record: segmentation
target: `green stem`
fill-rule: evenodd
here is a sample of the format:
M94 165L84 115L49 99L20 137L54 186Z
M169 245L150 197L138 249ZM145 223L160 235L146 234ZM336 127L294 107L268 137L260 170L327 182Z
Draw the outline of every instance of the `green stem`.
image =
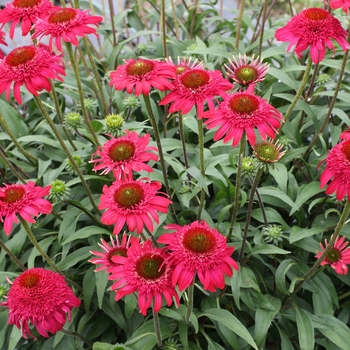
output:
M240 32L241 28L242 20L245 4L245 0L241 0L240 3L239 14L237 18L236 38L236 40L235 45L237 49L238 49L240 37Z
M25 156L32 165L34 165L38 162L38 158L28 152L21 146L16 137L12 132L4 118L3 118L1 112L0 115L0 123L5 132L5 133L9 135L12 141L20 152Z
M265 0L264 2L262 16L262 20L260 36L259 44L258 55L260 58L261 54L263 42L264 28L265 28L266 14L267 10L268 0Z
M340 218L333 234L328 244L325 248L321 255L317 260L310 270L304 275L302 281L299 282L296 286L294 290L290 295L286 297L283 303L288 299L292 298L292 296L296 294L299 290L305 281L311 277L316 273L318 268L326 257L327 255L333 247L336 240L339 235L341 230L345 223L349 215L350 211L350 202L346 200L346 203Z
M185 319L186 324L191 325L190 318L191 315L193 310L194 294L194 283L192 283L188 288L188 297L187 310L186 314Z
M1 147L0 150L0 157L4 162L6 166L10 169L14 176L15 175L22 183L26 183L25 179L20 175L12 164L6 157L3 153Z
M56 137L63 149L79 177L82 184L89 198L92 205L96 211L97 213L102 214L101 213L97 207L95 202L92 196L89 186L88 186L82 173L75 161L73 157L67 147L55 124L53 122L47 112L39 97L38 96L34 96L37 105L40 110L53 131Z
M86 51L88 55L93 72L95 77L100 95L101 100L104 111L105 117L108 113L108 108L107 106L103 88L102 84L96 65L94 58L92 54L88 40L85 36L83 39Z
M93 342L88 339L79 333L77 332L68 330L63 328L62 330L61 328L61 332L69 336L73 336L80 339L81 340L85 343L90 346L93 346Z
M34 247L38 250L41 255L48 263L53 269L55 271L61 274L61 272L57 266L53 261L42 249L35 237L31 229L28 224L23 218L19 216L19 219L27 234Z
M94 140L95 145L98 146L100 145L95 132L93 129L89 119L87 111L85 107L83 91L78 66L75 59L73 52L72 45L70 42L65 42L66 46L75 76L77 84L78 90L81 106L83 116L86 124Z
M154 309L152 306L153 319L155 332L157 341L157 344L160 348L162 345L162 341L160 325L158 313L154 311Z
M260 180L260 178L263 172L263 169L259 168L255 176L251 189L249 201L247 210L245 226L242 239L242 244L239 256L238 261L241 262L243 258L245 245L247 240L248 231L250 223L252 210L253 208L254 201L254 197L256 193L256 190Z
M165 0L161 0L161 24L162 36L163 54L165 59L168 55L167 53L166 36L166 30L165 11Z
M26 268L21 262L12 252L5 244L0 238L0 246L8 255L17 265L23 272L24 270L25 272Z
M199 152L200 167L200 171L204 181L205 178L205 174L204 153L204 141L203 124L203 120L201 119L197 119L198 131ZM197 215L197 220L200 220L201 218L202 211L204 206L205 198L205 191L203 187L201 188L199 204Z
M240 142L240 146L238 164L237 172L236 177L236 183L235 194L234 207L233 207L231 219L229 232L227 238L227 242L229 242L231 238L233 231L239 205L240 189L241 185L242 169L242 164L245 151L245 145L246 141L245 132L242 137Z
M165 162L163 150L162 148L160 135L156 120L153 113L151 105L151 103L149 95L143 95L144 100L145 104L153 130L159 154L159 160L160 162L163 175L164 183L167 195L171 198L171 194L170 185L169 185ZM170 206L172 215L176 223L179 223L175 210L175 209L172 202Z
M113 44L114 48L117 44L116 36L116 32L114 22L114 9L113 2L112 0L108 0L110 13L110 17L112 29Z
M284 123L288 120L294 108L303 92L306 84L308 81L308 80L312 65L312 61L310 57L309 57L305 70L302 81L301 82L297 92L286 113L284 116ZM282 124L279 130L280 132L283 126Z
M185 135L183 121L183 116L181 112L181 110L178 114L179 118L179 124L180 138L182 146L184 160L185 166L186 171L189 167L187 152L186 145ZM187 172L188 184L190 187L191 179L191 175L188 173Z
M319 137L323 132L328 123L329 118L331 114L336 101L339 90L342 83L342 79L345 69L347 62L348 55L349 51L345 51L343 59L342 64L337 81L336 88L335 86L334 94L327 113L321 126L317 133L314 136L307 149L303 155L302 157L304 160L308 156Z

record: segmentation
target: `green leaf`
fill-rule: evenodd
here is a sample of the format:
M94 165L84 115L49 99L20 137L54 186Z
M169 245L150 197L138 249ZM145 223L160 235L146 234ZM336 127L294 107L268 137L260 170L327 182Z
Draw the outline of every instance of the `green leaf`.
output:
M16 138L18 138L25 135L28 135L29 132L27 126L22 120L17 112L9 103L4 101L0 98L0 109L2 118L4 119L8 127Z
M268 72L268 74L274 77L289 87L294 88L292 89L297 90L296 84L294 80L284 72L281 70L270 66Z
M285 193L287 193L287 185L288 179L287 170L286 166L280 163L276 163L274 167L273 168L271 167L269 168L269 172L274 178L277 183L279 188Z
M293 265L297 265L297 263L292 259L286 259L288 260L283 260L278 267L276 271L275 278L276 286L279 291L286 295L290 294L287 289L286 286L286 275L288 271Z
M233 297L236 305L239 310L241 310L239 301L240 299L241 278L241 270L240 268L237 272L236 270L230 280Z
M289 242L292 243L293 243L307 237L313 236L318 234L324 232L325 229L323 228L313 228L309 229L305 228L301 228L297 226L293 226L290 233Z
M104 271L99 271L99 272L95 274L96 281L97 295L99 308L101 309L102 307L103 302L105 293L106 293L106 287L108 283L108 274Z
M92 349L95 350L110 350L112 349L112 345L108 343L96 342L95 342Z
M297 198L295 202L295 208L291 210L290 215L291 215L296 211L308 200L315 195L323 191L320 187L320 183L315 181L314 181L312 182L311 182L305 186L303 186L299 187L298 194Z
M87 246L89 247L83 247L73 252L67 256L67 257L57 264L57 266L61 271L65 271L76 264L81 261L86 260L90 257L91 257L91 253L89 251L95 247Z
M272 245L264 244L257 244L253 249L251 255L266 254L290 254L291 252Z
M311 318L310 318L309 314L301 309L297 308L296 309L296 320L298 332L300 348L301 350L305 350L314 349L315 340L314 335L314 329Z
M21 330L14 326L13 325L12 330L10 336L9 343L7 349L8 350L15 350L18 342L22 337L22 333Z
M209 309L204 312L206 313L200 314L198 318L205 316L214 321L218 322L222 324L231 330L243 339L255 349L258 350L258 348L252 337L245 326L233 315L229 311L221 309Z
M259 188L260 195L263 196L267 196L276 198L282 201L290 206L294 211L298 210L294 203L284 192L277 188L270 186L264 186L266 187Z
M106 229L96 226L87 226L73 233L64 241L60 244L64 245L73 241L80 239L84 239L94 235L99 235L101 234L110 235L110 231L107 231Z

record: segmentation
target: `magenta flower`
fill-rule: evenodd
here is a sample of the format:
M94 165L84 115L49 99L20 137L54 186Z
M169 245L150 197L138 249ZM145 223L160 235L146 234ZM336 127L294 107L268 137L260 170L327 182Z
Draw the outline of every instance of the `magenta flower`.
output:
M80 299L76 297L66 282L64 276L49 270L41 268L33 268L25 271L18 276L11 285L6 301L1 303L0 306L6 306L9 310L9 324L14 324L17 328L22 329L22 334L25 339L28 335L35 338L28 327L31 323L42 336L48 338L48 332L54 334L62 329L66 321L66 313L68 313L69 320L71 320L71 311L73 307L79 307L81 303Z
M177 306L180 304L178 295L174 287L171 282L173 270L172 266L166 262L168 255L163 249L154 248L150 240L140 244L138 239L131 237L131 245L127 252L127 257L119 256L112 258L118 266L110 268L111 275L109 277L110 280L117 281L112 285L111 290L116 290L116 301L120 300L123 296L138 292L138 303L141 313L146 316L147 310L151 305L153 300L153 307L155 312L159 312L162 305L163 296L168 306L171 306L174 297Z
M0 30L0 44L7 46L8 46L8 45L4 39L5 35L6 35L5 32L4 32ZM3 59L4 57L4 55L2 51L0 49L0 59Z
M323 60L326 50L326 46L335 52L335 49L331 40L336 40L345 52L350 46L347 40L348 35L346 30L341 25L340 21L337 19L327 11L319 8L309 8L296 15L288 22L286 26L277 30L274 37L279 41L290 42L287 51L294 45L296 54L301 57L303 51L310 47L310 52L312 60L315 64Z
M350 1L348 0L331 0L330 5L331 8L334 9L342 8L345 13L348 14L350 6Z
M13 223L18 223L17 213L26 221L30 223L36 223L32 216L37 216L40 214L50 214L52 210L52 205L48 200L41 198L44 196L48 196L50 193L50 185L43 188L35 185L34 181L26 184L3 185L6 187L0 187L0 221L4 223L4 231L8 236L11 232Z

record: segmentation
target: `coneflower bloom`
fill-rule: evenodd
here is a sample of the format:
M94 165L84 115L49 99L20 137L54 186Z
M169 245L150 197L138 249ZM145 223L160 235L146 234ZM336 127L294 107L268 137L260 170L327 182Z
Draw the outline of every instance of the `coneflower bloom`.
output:
M328 253L325 258L321 263L321 265L325 265L330 264L333 269L339 274L347 274L348 270L347 264L350 264L350 247L347 246L349 242L344 242L345 237L339 238L338 236L335 241L334 245ZM325 243L324 247L320 242L321 251L317 251L316 258L320 258L323 252L328 245L327 239L325 239Z
M51 91L50 79L56 79L63 81L60 75L65 75L64 65L61 57L55 55L51 53L43 46L36 46L32 45L28 46L19 47L13 50L2 60L0 60L0 93L6 92L6 99L9 100L11 87L13 83L13 96L20 105L22 103L20 91L20 88L23 84L31 94L38 95L41 90Z
M300 57L302 56L302 52L310 46L310 52L312 61L316 64L324 59L326 51L326 46L335 52L335 49L331 40L336 40L345 52L350 46L347 40L348 35L346 30L341 25L340 21L327 11L319 8L310 8L303 11L291 19L286 26L277 30L274 37L279 41L290 42L287 51L294 45L296 54Z
M7 46L8 46L8 45L4 39L5 35L6 35L5 32L4 32L0 30L0 44ZM4 56L3 52L2 51L1 49L0 52L0 58L1 60Z
M331 8L334 9L342 8L345 13L348 14L350 6L350 1L348 0L331 0L330 5Z
M176 74L181 74L185 71L191 69L203 69L204 67L204 62L198 61L197 57L192 63L192 57L188 58L182 58L178 57L177 59L177 63L173 62L172 58L170 57L165 59L166 62L170 65L175 66L176 70Z
M34 31L35 31L32 37L34 39L39 39L45 36L49 36L49 46L52 50L52 44L54 39L58 50L62 52L61 40L72 43L73 45L78 46L78 36L83 37L89 34L96 34L96 29L89 25L96 25L104 19L99 16L92 16L88 14L89 10L83 10L72 8L67 8L55 7L52 11L43 18L39 18L33 27Z
M257 128L263 140L268 136L273 139L283 119L282 114L262 98L250 92L250 87L246 91L240 92L225 96L223 101L219 105L218 109L213 112L208 112L204 113L204 117L209 119L203 123L210 129L220 126L214 136L214 142L222 138L224 143L232 140L232 147L238 146L244 132L246 133L248 140L253 147L257 139L253 128Z
M245 54L244 55L243 60L241 55L239 55L239 62L233 55L233 61L229 60L230 66L225 64L226 69L227 67L229 77L239 84L245 86L251 84L255 84L264 80L268 70L270 64L264 63L261 58L259 61L259 57L255 58L253 54L250 63Z
M90 163L95 163L93 170L96 171L104 169L101 173L101 175L106 174L113 171L116 179L120 179L122 176L132 178L132 171L140 172L141 171L153 172L153 169L145 163L151 160L158 161L158 156L152 152L157 152L157 148L152 146L148 146L150 138L150 134L146 134L140 137L135 131L126 131L126 135L116 138L112 138L103 145L98 147L96 152L91 157Z
M147 179L141 179L136 181L131 179L113 181L115 182L109 187L106 184L103 188L103 193L100 199L99 209L106 209L101 218L101 222L106 225L115 225L112 233L118 234L126 223L130 232L135 231L141 233L145 225L149 231L153 232L154 227L151 218L158 224L159 220L157 212L167 213L169 204L171 204L171 200L164 196L159 195L162 184L156 181L151 182Z
M71 289L67 284L63 276L50 270L39 268L33 268L25 271L16 278L11 285L6 301L1 303L0 306L6 306L9 310L9 324L13 324L18 328L22 330L22 334L25 339L28 335L35 338L28 327L31 323L43 337L49 337L49 333L54 334L62 329L66 321L66 313L68 313L69 320L71 320L71 311L73 307L79 307L81 303L80 299L76 297Z
M168 234L162 234L157 241L168 246L164 247L170 251L167 261L175 266L172 279L173 286L178 285L180 291L184 290L193 283L196 273L203 284L205 290L215 292L216 288L221 289L225 287L224 275L231 277L233 274L233 269L238 270L238 265L231 257L234 251L234 247L228 247L225 238L216 229L211 229L205 221L196 221L191 224L183 226L184 227L174 224L167 225L163 228L174 231Z
M115 236L115 241L113 237L110 237L111 245L107 243L104 239L100 239L102 244L98 243L98 244L105 252L94 251L90 251L91 255L92 254L98 257L97 258L93 258L88 261L92 263L98 265L103 265L96 268L95 273L106 269L108 273L111 267L118 266L118 264L114 262L113 258L116 256L120 256L127 257L127 251L130 245L130 237L132 236L127 237L126 233L124 233L121 240L120 240L118 236Z
M127 252L127 257L118 256L112 259L119 265L110 269L111 274L108 278L117 281L111 286L111 290L116 290L116 301L120 300L123 296L138 292L138 303L141 313L146 316L147 310L153 302L153 308L155 312L159 312L162 305L163 296L168 306L171 306L174 297L177 307L179 304L179 297L174 287L171 282L173 270L173 266L166 262L168 255L163 249L153 247L150 239L141 244L136 238L131 237L131 245Z
M262 141L255 144L252 148L256 158L261 162L267 164L275 163L275 162L279 161L286 151L284 151L280 152L283 147L278 141L274 142L270 140L265 140L267 141Z
M346 139L335 146L330 150L328 155L326 159L321 162L319 166L324 162L326 162L326 167L320 177L320 186L321 188L325 186L330 179L332 181L328 186L325 192L327 194L331 194L336 191L336 196L337 200L341 200L347 195L349 201L350 197L350 139Z
M134 60L133 58L128 60L124 60L125 64L123 65L119 65L116 70L110 73L110 86L113 86L117 90L125 90L129 94L133 93L137 96L141 94L146 95L150 94L151 86L161 91L165 91L171 89L174 85L167 79L174 79L176 75L176 68L164 62L154 60L142 59L142 58Z
M201 119L204 111L204 104L206 101L210 111L213 111L215 107L213 100L216 96L224 97L226 91L232 89L233 85L227 80L223 78L221 72L217 70L213 71L208 71L202 68L185 69L182 74L177 75L173 83L174 85L171 92L160 101L159 105L163 105L172 103L169 108L169 112L172 113L179 111L183 114L188 114L195 105L196 105L198 118Z
M4 25L7 23L12 22L10 28L10 38L13 39L14 35L15 28L17 24L21 23L22 34L23 36L27 35L30 30L32 26L37 20L37 19L47 15L47 14L53 7L52 3L48 0L15 0L6 4L5 8L1 10L0 21Z
M26 221L30 223L36 223L32 216L37 216L40 214L49 214L52 210L52 205L48 200L41 198L44 196L48 196L50 193L50 185L43 188L39 186L36 186L34 182L29 182L25 184L16 184L10 185L4 184L4 187L0 187L0 221L4 223L4 231L8 236L11 232L13 223L18 223L17 213Z

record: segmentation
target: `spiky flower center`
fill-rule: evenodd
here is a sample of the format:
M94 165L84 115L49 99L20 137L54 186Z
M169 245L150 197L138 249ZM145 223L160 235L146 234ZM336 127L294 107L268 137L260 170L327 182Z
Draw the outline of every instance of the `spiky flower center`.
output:
M348 141L344 141L341 148L342 152L347 160L350 162L350 140Z
M20 278L20 279L19 283L21 287L30 288L32 288L36 286L40 279L40 276L36 273L30 272L32 273L22 274L22 275Z
M251 114L257 110L259 106L259 102L256 96L250 94L244 93L240 93L231 97L228 104L230 109L234 112L240 114L244 115L248 115Z
M0 197L0 200L7 203L13 203L17 201L18 201L24 197L26 192L24 188L22 187L17 186L15 187L7 188L5 191L5 197Z
M338 262L341 256L341 252L338 249L332 248L329 252L326 257L326 259L329 263L333 263Z
M107 115L105 119L106 123L107 126L111 128L118 128L122 126L123 122L123 117L119 115L111 114L113 115Z
M31 60L35 57L36 51L35 47L33 46L25 46L14 49L10 52L5 59L6 64L10 65L8 66L16 67L22 64L24 64Z
M13 2L13 6L16 7L26 8L31 7L38 5L41 1L42 0L14 0Z
M126 71L128 75L137 76L141 76L152 71L154 68L154 64L152 61L143 59L139 59L135 61L128 64L126 68Z
M111 249L107 256L107 258L108 262L112 265L115 265L115 262L113 261L113 257L118 256L127 257L127 249L123 247L118 247Z
M70 21L76 17L77 13L78 12L74 9L70 8L63 8L61 9L60 9L51 14L48 18L48 22L54 24L62 23Z
M312 8L304 11L304 16L308 19L317 21L321 21L325 19L329 16L329 13L326 11L322 9L318 8Z
M181 83L187 88L192 89L196 89L205 85L209 83L210 77L208 73L204 70L197 69L193 69L186 72L181 76Z
M126 208L130 208L140 203L144 198L144 191L142 187L138 184L137 183L134 183L130 184L124 184L119 187L115 192L114 195L114 199L117 204L122 207Z
M237 80L239 80L244 84L248 84L254 81L258 78L258 72L254 67L246 65L246 66L239 67L234 71L235 77L236 75Z
M256 157L262 161L270 163L275 162L279 159L279 149L273 144L269 142L262 142L258 144L257 143L254 149L254 154L255 152Z
M204 228L200 228L196 227L197 228L192 228L188 230L185 234L183 238L183 243L186 248L192 252L197 254L201 254L210 252L214 248L216 244L216 240L214 236L210 230Z
M126 140L119 140L114 143L114 144L109 150L108 154L110 158L114 161L126 161L131 159L135 153L135 147L133 143L133 142Z
M137 260L136 265L136 270L140 276L146 279L153 280L155 280L159 278L163 275L165 271L164 258L158 255L152 254L153 253L148 253Z
M56 179L51 184L51 192L57 195L62 195L64 194L66 190L66 186L64 182L60 180Z

